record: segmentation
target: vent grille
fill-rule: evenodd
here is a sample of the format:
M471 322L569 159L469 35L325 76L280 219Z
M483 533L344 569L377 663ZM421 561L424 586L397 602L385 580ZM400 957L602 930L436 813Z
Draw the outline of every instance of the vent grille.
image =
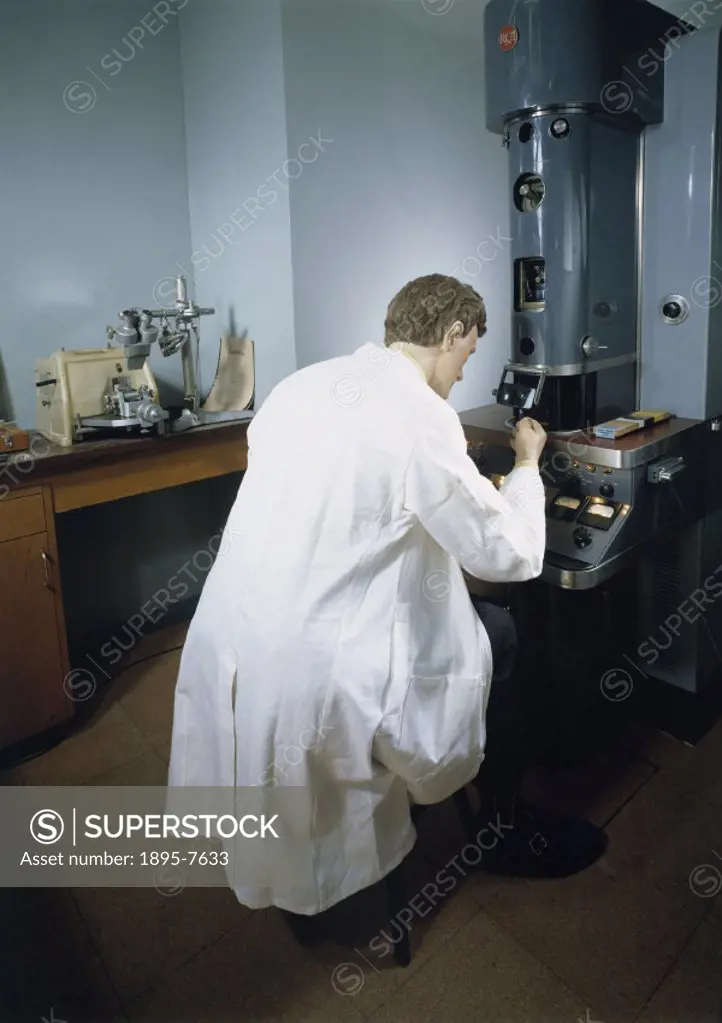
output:
M683 586L682 571L682 544L677 540L663 545L657 545L651 579L652 586L650 623L652 627L651 637L661 648L669 644L668 649L660 649L659 664L669 668L682 664L685 660L685 643L671 632L671 643L664 625L669 616L678 613L678 609L688 595Z

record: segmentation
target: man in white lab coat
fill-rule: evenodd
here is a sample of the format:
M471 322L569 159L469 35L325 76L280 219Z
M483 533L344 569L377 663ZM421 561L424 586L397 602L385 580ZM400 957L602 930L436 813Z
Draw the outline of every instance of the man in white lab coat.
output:
M264 786L270 801L278 786L301 786L313 806L307 841L312 877L307 888L255 876L251 868L231 882L240 902L254 909L274 905L296 914L315 915L384 877L404 859L416 841L409 805L438 803L478 777L497 704L498 733L490 732L490 768L481 811L502 836L480 865L498 873L561 875L580 870L601 855L605 838L586 822L563 822L518 801L520 763L515 718L520 712L512 681L514 626L501 609L472 604L462 571L488 582L522 582L540 576L545 546L544 490L537 465L546 437L538 423L523 419L510 438L518 461L499 491L474 467L458 416L446 400L487 327L484 303L474 290L450 277L433 275L409 282L388 306L384 345L366 344L353 353L301 369L276 386L248 427L249 463L186 640L175 699L169 786Z

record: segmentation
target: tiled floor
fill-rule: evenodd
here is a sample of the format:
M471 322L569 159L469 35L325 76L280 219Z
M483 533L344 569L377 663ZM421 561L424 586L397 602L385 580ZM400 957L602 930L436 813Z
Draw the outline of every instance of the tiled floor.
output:
M396 968L379 931L375 891L348 902L345 915L367 920L363 939L327 941L306 951L297 945L277 911L248 912L226 889L185 889L173 898L151 889L0 890L0 1020L4 1023L245 1023L277 1020L289 1023L578 1023L722 1023L722 722L694 750L665 736L640 729L587 768L551 777L539 772L529 779L529 793L549 806L572 810L608 827L611 845L602 863L573 879L547 882L504 881L479 873L460 876L433 909L426 903L412 922L412 966ZM174 629L153 637L113 686L86 730L0 779L4 784L163 785L166 780L173 690L184 630ZM452 806L432 807L420 822L420 840L407 866L408 889L417 892L455 857L464 842Z

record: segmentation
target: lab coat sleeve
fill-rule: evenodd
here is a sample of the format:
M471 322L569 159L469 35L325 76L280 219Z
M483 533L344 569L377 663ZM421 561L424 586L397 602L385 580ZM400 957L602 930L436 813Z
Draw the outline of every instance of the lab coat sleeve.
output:
M467 453L467 444L458 417L449 409L454 419L423 431L415 444L406 475L405 506L449 555L456 559L467 574L488 582L521 582L538 577L542 570L546 536L544 487L538 469L521 467L511 471L499 492L490 481L481 475Z

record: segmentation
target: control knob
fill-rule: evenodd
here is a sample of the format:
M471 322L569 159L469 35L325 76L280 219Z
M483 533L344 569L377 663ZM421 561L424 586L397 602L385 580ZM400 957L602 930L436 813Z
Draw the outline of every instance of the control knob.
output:
M587 548L592 542L592 536L590 530L583 527L579 527L574 530L573 537L575 545L579 548Z
M613 497L614 493L614 485L610 483L602 483L599 488L599 492L602 497L609 498Z
M676 325L685 321L689 314L689 303L685 297L678 295L669 295L664 298L660 305L660 310L662 318L667 324Z

